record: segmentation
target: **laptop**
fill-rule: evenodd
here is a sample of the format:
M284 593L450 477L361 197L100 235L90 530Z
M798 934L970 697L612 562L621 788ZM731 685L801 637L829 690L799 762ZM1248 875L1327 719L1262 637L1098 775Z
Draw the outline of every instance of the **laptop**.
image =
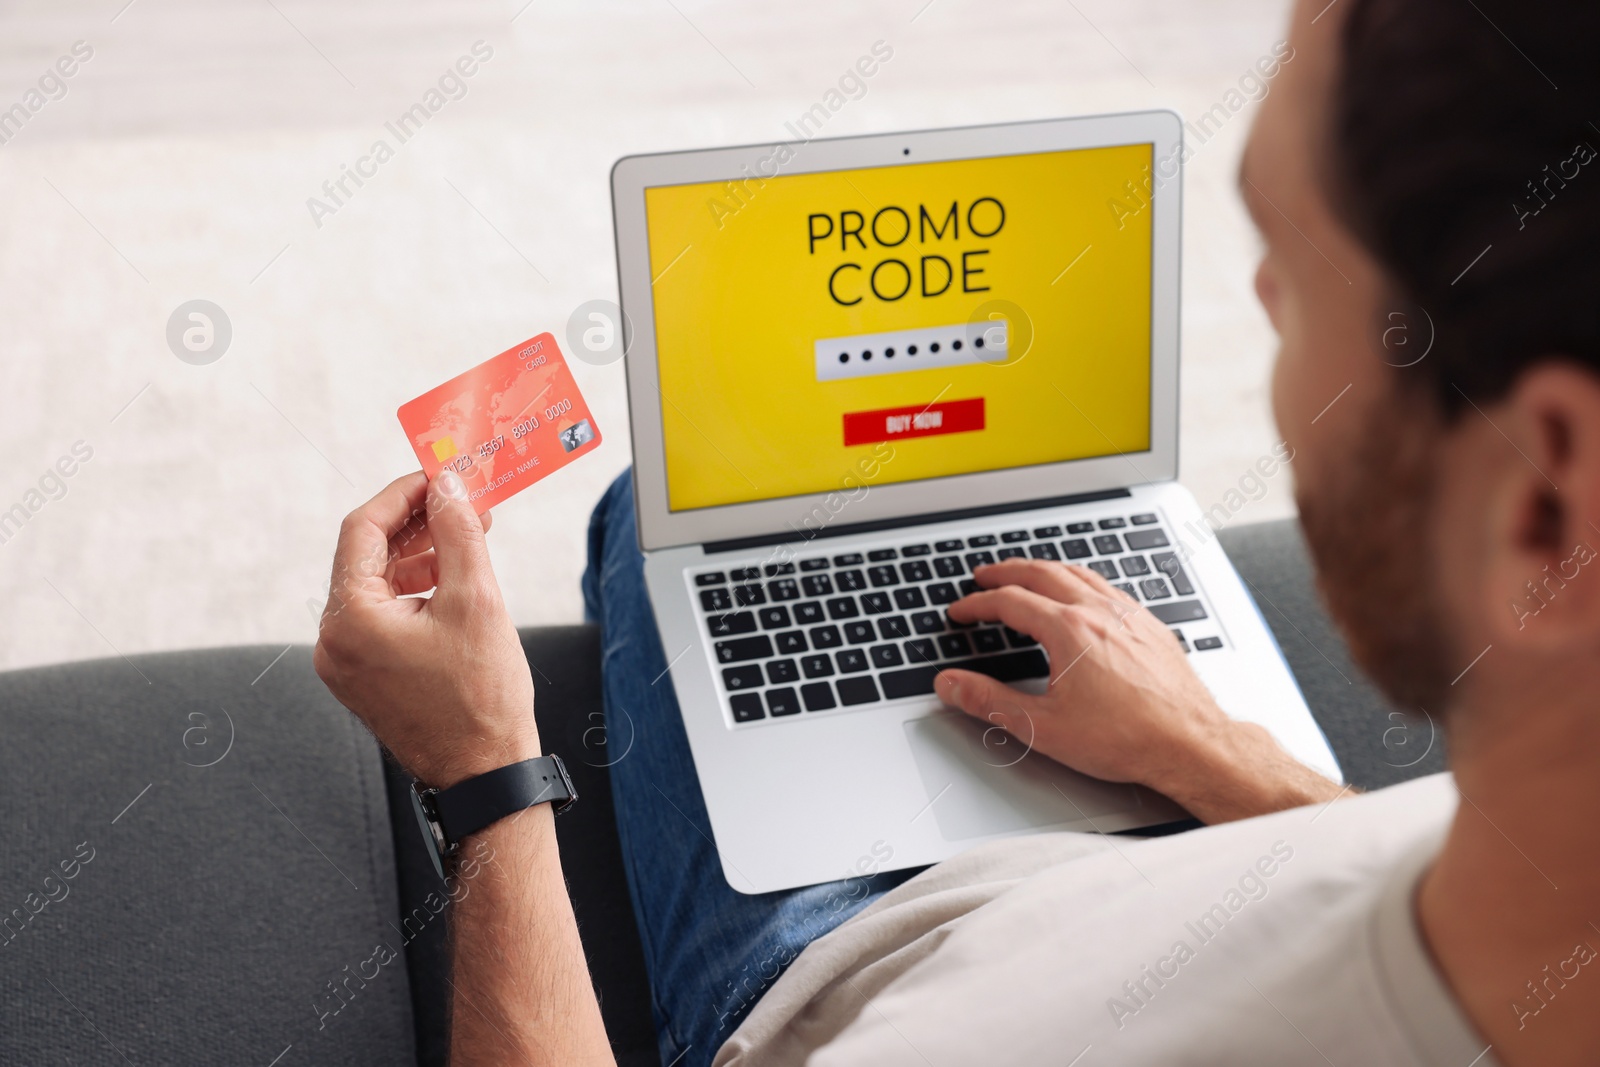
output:
M1039 693L1060 670L1030 636L995 626L954 624L945 607L975 588L974 566L1015 556L1091 566L1169 625L1201 677L1232 716L1264 725L1297 758L1336 780L1341 772L1267 628L1190 493L1177 484L1181 119L1168 111L1150 112L625 157L611 175L639 526L647 585L725 876L738 892L761 893L934 863L994 838L1049 831L1115 832L1164 825L1187 817L1174 803L1140 787L1094 780L1057 764L1018 739L943 706L932 690L936 672L957 665Z

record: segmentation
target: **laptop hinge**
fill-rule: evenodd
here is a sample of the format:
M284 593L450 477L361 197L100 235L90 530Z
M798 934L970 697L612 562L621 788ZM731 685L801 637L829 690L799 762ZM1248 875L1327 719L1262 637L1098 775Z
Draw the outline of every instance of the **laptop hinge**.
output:
M704 543L702 547L707 555L789 543L836 537L1030 510L1131 497L1131 492L1123 488L1104 490L1040 499L921 514L831 526L814 530L793 528L787 531Z

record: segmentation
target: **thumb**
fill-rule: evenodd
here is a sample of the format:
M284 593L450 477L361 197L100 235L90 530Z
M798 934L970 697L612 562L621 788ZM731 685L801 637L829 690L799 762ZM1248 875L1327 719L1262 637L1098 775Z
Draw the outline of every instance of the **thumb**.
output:
M427 490L427 522L437 560L438 588L442 593L454 587L468 586L483 578L493 582L484 536L484 525L469 502L467 487L457 473L447 468L435 476Z
M943 702L988 725L998 727L1026 742L1031 744L1034 732L1034 718L1039 709L1039 697L1022 692L983 674L965 670L947 670L940 673L935 680L936 692Z

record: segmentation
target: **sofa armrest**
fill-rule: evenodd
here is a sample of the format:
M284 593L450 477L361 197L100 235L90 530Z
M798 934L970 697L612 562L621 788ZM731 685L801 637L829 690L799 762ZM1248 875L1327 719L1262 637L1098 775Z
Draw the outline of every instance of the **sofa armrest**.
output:
M414 1061L408 978L395 927L398 907L381 765L375 743L328 694L311 669L309 649L258 647L111 659L0 674L0 728L5 738L0 793L5 862L0 881L0 996L7 1018L0 1030L0 1064L273 1062L396 1065Z

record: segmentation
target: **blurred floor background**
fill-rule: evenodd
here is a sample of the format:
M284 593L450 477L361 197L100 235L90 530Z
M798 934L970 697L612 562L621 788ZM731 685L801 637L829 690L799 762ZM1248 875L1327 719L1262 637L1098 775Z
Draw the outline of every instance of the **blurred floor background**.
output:
M894 57L827 125L828 136L1169 106L1191 116L1219 105L1283 35L1283 0L996 2L977 0L822 0L786 5L678 0L340 0L44 0L0 5L0 110L23 101L61 56L93 51L0 147L0 509L45 500L0 548L0 667L206 645L311 641L340 517L415 463L393 413L400 402L547 328L560 336L578 304L616 295L607 172L621 154L775 140L879 39ZM1246 100L1186 168L1181 474L1204 508L1228 499L1235 523L1293 513L1287 473L1241 507L1228 494L1275 441L1266 399L1272 335L1250 289L1257 244L1233 190L1235 166L1256 104ZM573 366L608 438L604 449L498 509L491 544L511 612L520 625L577 620L586 515L606 483L630 461L622 367ZM307 205L480 40L493 54L426 126L319 227ZM212 300L231 320L231 347L210 366L181 363L166 344L167 320L180 303ZM66 494L28 496L77 441L93 455L62 482Z

